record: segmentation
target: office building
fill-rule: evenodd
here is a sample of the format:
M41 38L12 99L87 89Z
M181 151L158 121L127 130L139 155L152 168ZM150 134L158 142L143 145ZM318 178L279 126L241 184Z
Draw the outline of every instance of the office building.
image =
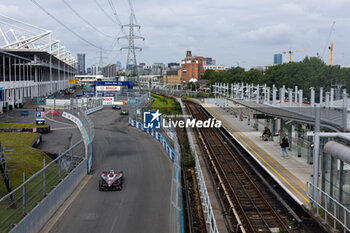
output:
M282 54L274 54L273 64L275 65L279 65L282 64Z
M77 54L77 58L78 62L77 65L77 70L79 75L83 75L86 74L85 69L85 54L81 53Z

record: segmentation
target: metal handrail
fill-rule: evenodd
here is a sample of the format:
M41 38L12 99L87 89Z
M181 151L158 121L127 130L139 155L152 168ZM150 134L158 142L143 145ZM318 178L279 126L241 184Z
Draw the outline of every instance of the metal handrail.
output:
M326 215L328 214L336 221L344 227L344 231L345 233L345 229L350 232L350 228L346 226L346 220L347 216L350 216L350 211L349 209L327 193L314 185L311 183L307 182L306 185L306 189L307 195L310 200L310 204L314 203L324 211L325 211L325 220L327 220L327 216ZM310 194L311 188L315 189L322 195L323 195L330 200L334 202L334 210L332 214L327 208L327 199L325 199L325 207L320 203L314 200ZM337 213L336 208L337 210L336 205L343 209L344 213L344 222L341 220L337 218L336 213ZM334 225L333 227L335 231L336 229L336 225L334 221ZM318 213L318 207L317 209L317 215Z
M29 182L39 175L51 165L56 162L56 161L60 159L67 153L71 150L78 146L82 141L82 139L80 140L70 148L68 149L60 155L55 159L53 160L40 170L34 174L23 183L6 195L0 199L0 203L8 198L20 189Z

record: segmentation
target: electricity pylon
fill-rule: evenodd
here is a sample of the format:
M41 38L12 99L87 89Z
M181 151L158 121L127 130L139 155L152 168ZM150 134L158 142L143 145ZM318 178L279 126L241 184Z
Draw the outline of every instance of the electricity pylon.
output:
M128 45L127 47L123 47L119 50L128 49L127 64L126 62L127 67L132 67L132 74L137 76L137 83L140 89L139 75L137 71L137 64L136 55L135 51L138 50L142 51L142 48L138 47L135 46L134 40L136 39L140 39L145 40L145 38L140 36L135 35L134 31L134 27L140 29L141 27L140 25L134 24L135 15L132 9L130 16L130 20L129 24L123 25L122 24L122 29L125 27L129 27L129 34L121 37L118 37L118 41L120 39L127 39L128 41Z

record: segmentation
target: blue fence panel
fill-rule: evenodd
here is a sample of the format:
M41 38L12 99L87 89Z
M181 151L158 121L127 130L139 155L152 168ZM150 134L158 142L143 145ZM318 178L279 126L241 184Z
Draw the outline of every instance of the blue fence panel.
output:
M162 134L152 129L147 129L142 127L142 123L132 120L130 120L131 125L151 135L159 141L166 152L169 158L174 162L175 162L175 154L172 148L170 147L165 139Z

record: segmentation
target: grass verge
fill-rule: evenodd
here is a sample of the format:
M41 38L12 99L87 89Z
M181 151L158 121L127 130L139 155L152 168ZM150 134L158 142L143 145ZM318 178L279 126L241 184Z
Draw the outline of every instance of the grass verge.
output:
M0 123L0 128L14 129L23 128L41 128L49 126L45 124L43 125L37 125L33 123Z
M23 179L23 172L25 172L27 178L31 176L38 171L43 167L43 158L45 157L47 163L52 160L41 151L31 147L31 145L37 137L38 135L37 133L23 132L10 132L8 133L0 133L0 141L3 146L13 147L13 152L8 153L8 157L6 159L9 171L10 181L13 190L22 183ZM6 194L7 191L1 177L0 186L0 190L1 194Z
M151 92L151 97L152 97L154 101L152 103L150 107L150 109L154 110L158 110L164 115L181 115L182 113L181 107L180 105L175 99L152 93Z

